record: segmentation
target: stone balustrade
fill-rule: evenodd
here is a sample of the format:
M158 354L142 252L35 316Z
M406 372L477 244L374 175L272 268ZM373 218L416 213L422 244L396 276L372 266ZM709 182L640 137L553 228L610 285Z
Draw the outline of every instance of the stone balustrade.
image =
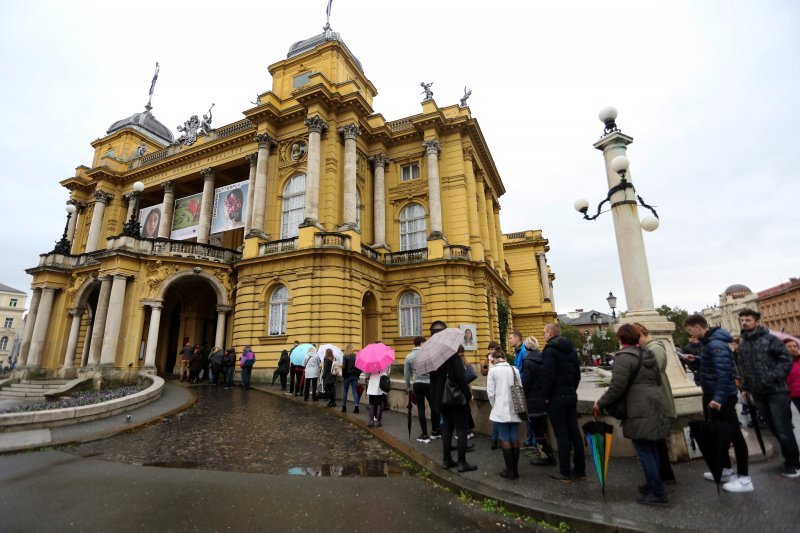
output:
M345 234L337 232L319 232L314 234L315 247L322 248L337 248L345 250L350 250L350 237Z

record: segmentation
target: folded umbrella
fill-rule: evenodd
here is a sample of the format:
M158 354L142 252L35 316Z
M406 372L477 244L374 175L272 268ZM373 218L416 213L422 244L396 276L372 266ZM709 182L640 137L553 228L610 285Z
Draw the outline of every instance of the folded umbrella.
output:
M601 420L595 420L585 423L582 427L587 445L590 449L593 461L601 488L602 494L605 495L605 488L607 477L608 462L610 455L613 436L613 426Z
M298 366L302 365L305 358L309 351L317 351L313 344L303 343L294 348L290 354L290 360L291 364Z
M417 356L414 361L414 370L417 375L427 374L436 370L457 352L458 348L463 342L463 334L460 329L454 328L447 328L436 333L423 343Z
M413 391L408 391L407 415L407 419L408 433L409 440L411 439L412 419L412 413L413 405L417 403Z
M729 423L721 421L701 420L689 421L690 433L692 441L697 444L717 486L717 490L719 494L724 458L728 455L733 436L733 429Z
M356 357L355 366L367 374L381 372L391 365L395 358L394 349L381 343L373 343L366 346L361 350L357 352Z

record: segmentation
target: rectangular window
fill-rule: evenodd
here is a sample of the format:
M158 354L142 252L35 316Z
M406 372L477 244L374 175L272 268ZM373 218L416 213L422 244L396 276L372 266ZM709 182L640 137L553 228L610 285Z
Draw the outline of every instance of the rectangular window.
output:
M5 318L4 324L4 328L11 328L13 324L13 318Z
M419 165L416 163L412 164L401 166L401 177L402 181L409 181L420 177Z
M310 71L305 73L304 73L294 77L293 80L293 88L297 88L301 87L305 85L309 82L311 76L316 73Z
M16 298L12 298L11 300L10 298L9 306L12 307L17 307L18 300Z

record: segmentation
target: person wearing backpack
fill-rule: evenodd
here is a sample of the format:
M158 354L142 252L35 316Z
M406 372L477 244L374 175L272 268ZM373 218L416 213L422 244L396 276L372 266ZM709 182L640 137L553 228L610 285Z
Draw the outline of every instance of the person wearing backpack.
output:
M317 388L320 369L320 359L314 348L310 348L309 351L305 357L302 365L305 369L304 397L304 401L308 401L310 390L312 397L312 401L317 403Z
M256 360L255 354L252 350L250 345L245 345L240 361L241 375L242 386L243 390L249 390L250 386L250 381L252 369Z

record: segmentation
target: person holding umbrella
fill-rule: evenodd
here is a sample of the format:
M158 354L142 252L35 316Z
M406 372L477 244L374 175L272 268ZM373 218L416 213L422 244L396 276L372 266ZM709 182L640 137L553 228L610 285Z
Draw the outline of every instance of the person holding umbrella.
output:
M487 379L486 390L491 406L490 420L497 426L500 446L504 458L505 468L499 475L505 479L518 479L519 444L518 437L520 418L516 412L511 394L512 385L520 383L519 371L506 361L496 361L489 369Z
M413 339L414 348L406 357L404 365L404 375L407 391L413 394L416 399L419 423L421 430L421 434L417 439L418 442L427 444L434 438L439 438L440 434L440 416L438 412L434 410L431 402L430 383L430 378L428 374L419 374L414 371L413 365L422 345L425 341L425 337L419 336ZM431 417L432 435L428 435L425 403L426 399L431 409ZM413 376L413 387L411 382Z
M369 400L368 417L368 427L382 427L382 415L384 407L384 394L390 390L391 386L388 380L391 365L395 358L394 349L381 343L373 343L366 346L357 353L355 366L367 374L367 393ZM385 385L389 387L384 390L381 384L383 375L387 377Z
M656 442L667 437L670 431L665 402L660 387L660 370L655 356L650 350L638 346L641 332L632 324L623 324L616 333L622 347L614 356L611 384L601 398L594 403L594 410L606 409L618 402L624 402L626 409L626 416L621 423L624 437L631 439L646 479L645 485L639 488L641 494L636 500L639 504L663 506L669 505L669 500L660 478L659 456Z

